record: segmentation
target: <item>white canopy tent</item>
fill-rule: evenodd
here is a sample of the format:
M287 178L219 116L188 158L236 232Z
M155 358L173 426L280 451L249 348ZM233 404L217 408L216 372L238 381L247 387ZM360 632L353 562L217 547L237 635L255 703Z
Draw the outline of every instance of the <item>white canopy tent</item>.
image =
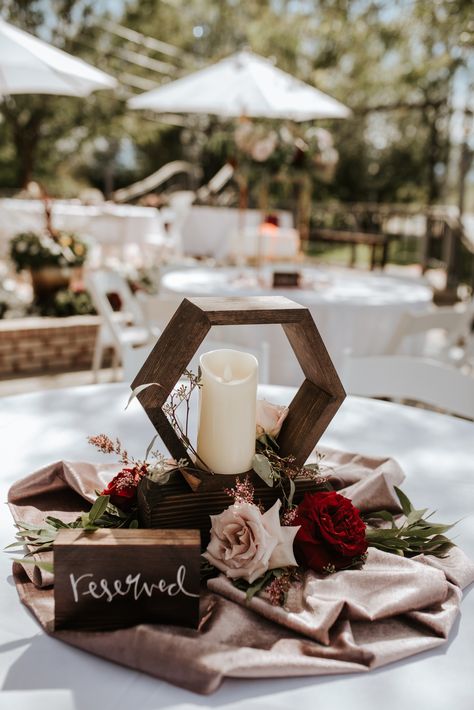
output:
M233 55L203 69L130 99L128 104L131 109L149 109L163 113L185 113L212 114L224 117L237 117L287 119L298 121L326 118L346 118L351 114L350 109L326 94L279 69L269 60L246 50Z
M117 81L111 76L85 62L49 45L36 37L19 29L0 18L0 95L23 94L47 94L77 96L82 97L100 89L111 89L117 86Z

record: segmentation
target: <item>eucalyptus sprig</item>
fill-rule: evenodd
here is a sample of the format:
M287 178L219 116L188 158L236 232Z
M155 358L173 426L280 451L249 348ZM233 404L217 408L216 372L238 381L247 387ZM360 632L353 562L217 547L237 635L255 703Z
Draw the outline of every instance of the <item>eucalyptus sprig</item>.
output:
M188 381L186 383L182 383L176 388L172 390L162 408L163 413L165 414L179 439L190 456L190 460L194 459L202 467L210 473L213 473L206 464L199 456L196 449L191 441L189 437L189 428L191 408L191 399L194 391L198 389L202 386L201 379L201 369L198 367L198 373L194 374L191 370L186 369L183 373L182 378ZM129 398L126 408L143 391L148 388L153 386L162 387L160 383L152 382L140 385L133 390ZM184 411L184 424L181 423L178 412ZM149 449L157 438L158 434L153 439Z
M429 554L441 558L445 557L454 544L444 533L451 529L454 524L446 524L434 523L429 520L433 513L425 517L428 509L415 509L409 499L399 488L394 487L405 517L404 521L398 526L396 519L390 512L385 510L374 512L364 516L367 523L366 536L369 546L404 557L411 557L421 554ZM389 527L371 527L370 523L376 519L389 523Z
M293 499L295 491L295 479L300 475L312 478L319 490L327 490L329 486L328 479L323 474L320 462L323 456L319 454L317 462L300 467L296 464L294 456L281 457L276 449L265 444L260 440L259 450L254 456L252 463L252 468L269 487L278 487L281 491L285 508L289 509L293 508Z
M24 558L16 561L23 563L28 562L28 558L40 553L52 551L57 532L61 529L81 529L87 532L92 532L101 528L117 528L122 527L137 528L136 511L125 513L112 504L108 496L99 495L88 512L82 512L74 521L67 523L53 516L47 516L42 524L36 525L20 521L16 523L17 531L15 536L16 541L5 548L6 551L17 552L27 548ZM46 565L32 558L31 562L46 570ZM46 563L49 572L50 564Z
M183 378L187 379L187 384L182 384L171 392L167 400L162 409L172 426L175 432L185 448L198 463L208 471L212 473L207 465L200 457L189 437L190 403L194 391L202 388L201 377L201 370L199 367L197 375L187 369L183 372ZM182 425L178 415L178 410L183 408L184 404L184 425Z

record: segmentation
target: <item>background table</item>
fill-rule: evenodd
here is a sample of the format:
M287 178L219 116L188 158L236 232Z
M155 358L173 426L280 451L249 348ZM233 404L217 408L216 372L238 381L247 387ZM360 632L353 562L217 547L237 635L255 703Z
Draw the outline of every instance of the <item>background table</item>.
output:
M428 286L413 279L394 277L378 273L356 272L349 269L334 269L327 267L303 267L302 271L302 284L300 288L271 288L272 271L267 268L259 270L234 268L178 270L165 274L162 279L162 292L181 296L252 296L275 295L286 296L309 308L336 367L342 369L344 352L348 347L354 355L374 355L382 353L399 321L401 314L407 310L422 310L428 308L432 300L432 291ZM299 385L304 377L281 328L275 326L228 326L211 332L210 338L233 342L255 348L262 339L270 343L270 382L287 385ZM153 312L159 313L159 298L154 305L152 299L147 307L149 316L153 321Z
M32 690L71 689L74 695L76 710L94 707L104 710L156 709L193 710L218 707L227 710L272 710L328 708L335 710L395 710L417 708L421 710L471 710L474 693L473 655L474 621L474 594L468 592L461 608L462 618L446 646L365 674L270 680L226 680L215 696L201 697L79 651L45 635L18 599L7 554L0 555L0 684L4 690ZM437 518L444 521L461 520L454 533L458 543L474 558L474 520L472 514L474 499L474 424L420 409L350 397L345 401L320 443L370 455L395 456L408 476L403 488L416 504L438 510ZM142 456L154 430L137 401L124 413L129 389L120 384L51 391L0 399L0 435L2 458L0 494L5 501L8 487L19 478L56 459L102 461L106 459L86 444L87 434L105 433L119 436L132 455ZM13 539L13 524L5 509L0 519L0 543L3 547ZM285 388L265 388L264 394L273 401L288 401L293 391Z
M236 208L198 205L192 205L187 213L182 226L182 245L185 254L203 257L211 257L221 260L227 259L233 253L233 243L235 238L243 229L258 229L265 216L264 211L253 209L240 210ZM277 210L272 212L277 216L281 227L286 229L293 227L293 220L290 212Z

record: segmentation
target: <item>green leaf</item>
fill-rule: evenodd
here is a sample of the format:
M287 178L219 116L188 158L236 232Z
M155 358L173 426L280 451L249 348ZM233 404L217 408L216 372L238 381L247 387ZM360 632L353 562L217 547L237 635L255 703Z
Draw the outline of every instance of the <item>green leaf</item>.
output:
M273 576L273 570L269 570L261 577L256 580L251 584L247 587L246 594L246 600L249 601L260 591L264 588L269 580Z
M274 480L273 471L271 464L269 460L265 455L256 453L254 456L252 462L252 468L269 487L273 487Z
M367 540L378 539L390 539L396 537L400 532L398 528L394 529L376 528L367 528L365 534Z
M389 522L393 522L394 521L394 517L393 516L390 512L385 510L371 512L363 516L367 519L380 518L384 520Z
M89 519L89 524L93 523L101 517L105 512L109 503L110 497L111 496L105 495L98 497L94 503L88 515Z
M404 514L407 516L410 514L413 509L413 507L410 501L404 492L396 486L393 486L398 498Z
M138 520L134 519L130 521L129 528L132 529L137 529L139 526Z
M52 516L48 516L45 518L45 522L48 523L57 529L69 528L69 525L65 523L59 519Z
M275 438L269 434L265 434L266 439L270 446L277 451L279 450L279 446Z
M143 391L148 388L152 386L156 386L161 387L163 386L159 383L154 382L150 383L147 383L140 385L133 390L129 398L125 407L125 411L126 410L134 399Z
M25 545L24 541L18 541L7 545L4 549L4 551L6 551L12 548L22 547L26 546Z
M26 553L25 557L30 556L32 556L41 552L48 552L52 550L53 548L54 540L51 540L50 542L35 546L35 549L30 552Z
M109 501L107 508L107 514L111 516L116 517L122 520L127 519L129 518L129 514L126 513L114 505Z
M159 436L158 432L152 439L146 450L145 456L145 460L146 462L152 450L156 440Z
M287 501L288 501L288 506L291 507L292 505L295 492L296 488L295 483L293 479L289 479L289 485L290 489Z
M34 532L44 529L36 525L30 524L23 521L21 521L16 523L17 527L24 530L30 530Z
M405 526L410 526L419 521L423 519L424 514L426 513L428 509L422 509L420 510L413 510L408 514L405 522Z

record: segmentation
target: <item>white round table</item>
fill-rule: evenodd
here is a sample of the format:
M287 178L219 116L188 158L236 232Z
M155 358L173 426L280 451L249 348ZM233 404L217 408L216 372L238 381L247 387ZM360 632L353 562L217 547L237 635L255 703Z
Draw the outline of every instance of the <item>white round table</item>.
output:
M309 308L336 368L342 368L344 352L349 348L354 355L374 355L382 353L399 321L404 311L427 309L432 300L432 291L428 286L415 280L374 273L324 267L303 267L300 288L271 288L271 269L230 268L200 269L171 271L163 276L162 289L164 293L186 296L285 296ZM212 333L209 337L255 348L264 339L270 344L270 382L287 385L299 385L303 378L301 370L281 329L277 326L229 326L219 329L219 335Z
M139 673L92 656L47 637L19 601L11 576L11 564L6 554L0 556L1 591L0 598L0 682L4 691L34 691L35 703L9 705L18 709L52 707L51 695L69 690L76 710L98 707L102 710L123 710L132 707L140 710L226 708L234 710L272 710L292 707L313 710L315 706L343 710L398 710L402 708L471 710L474 685L472 640L474 636L474 594L468 593L462 604L462 617L445 646L364 674L269 680L227 680L213 696L201 697ZM454 531L456 542L474 558L474 518L470 515L474 504L474 423L427 411L384 402L348 397L321 440L321 444L371 455L394 456L408 476L403 488L415 504L438 510L437 519L444 521L462 520ZM125 385L117 384L49 391L0 399L0 434L2 458L0 485L2 500L6 499L8 487L17 479L56 459L104 461L104 457L86 444L86 435L102 433L119 436L132 454L141 457L153 434L152 426L137 401L124 411L129 392ZM15 531L6 509L0 519L0 543L3 547L11 541ZM283 403L291 398L293 389L272 387L261 392L270 400Z

